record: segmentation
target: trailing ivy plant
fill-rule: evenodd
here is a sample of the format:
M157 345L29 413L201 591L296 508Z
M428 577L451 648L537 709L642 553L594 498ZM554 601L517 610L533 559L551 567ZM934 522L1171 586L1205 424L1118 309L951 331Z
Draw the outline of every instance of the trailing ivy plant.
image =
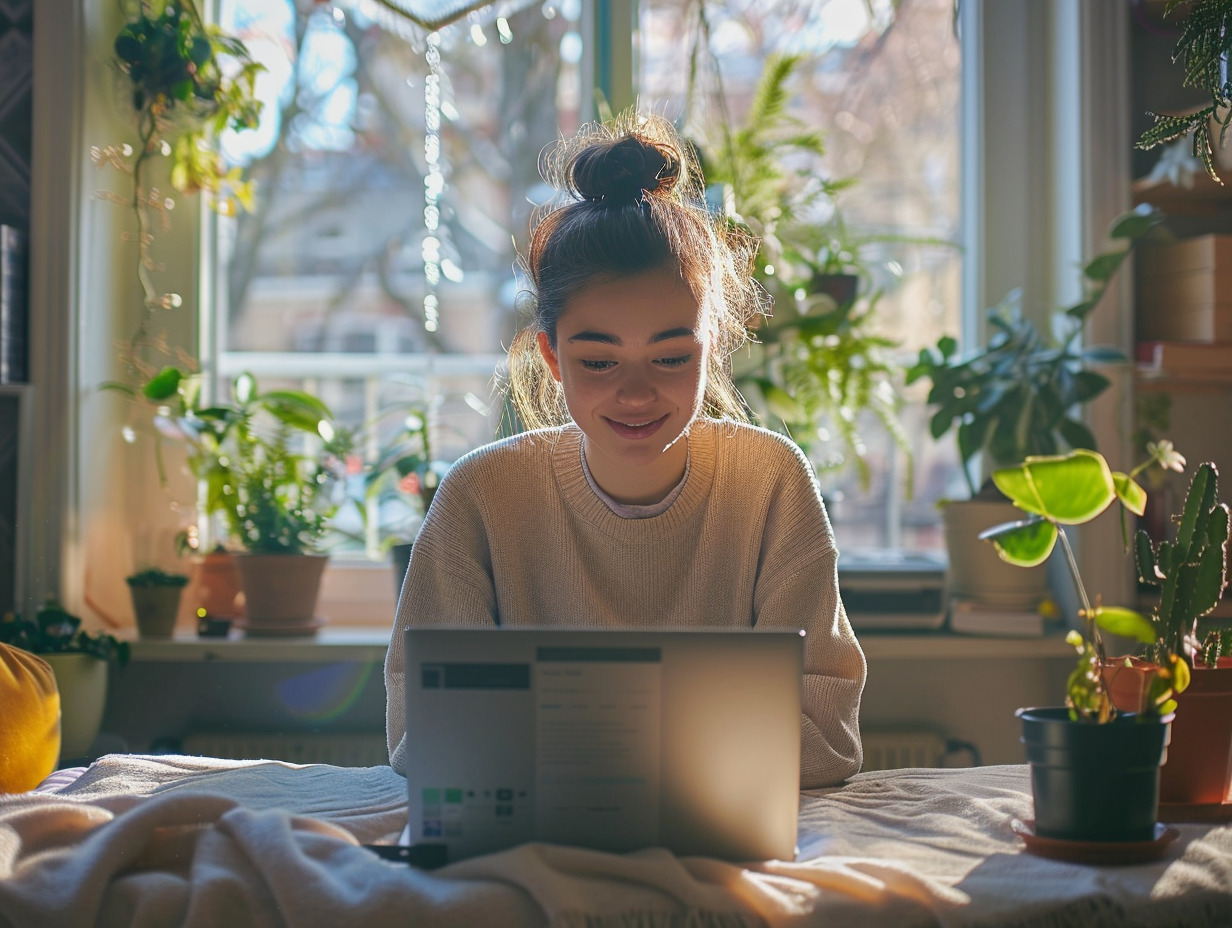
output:
M122 667L130 657L130 645L105 632L92 633L84 629L80 618L68 612L53 599L48 599L39 609L34 620L24 619L10 612L0 617L0 641L36 654L49 654L82 653L107 661L115 660Z
M252 206L253 188L242 179L240 167L229 168L217 150L217 138L223 131L255 128L262 105L256 96L255 81L263 67L252 59L244 43L203 20L194 0L130 0L125 7L125 23L114 42L114 62L128 88L125 95L136 117L138 141L135 151L127 145L93 149L92 156L97 165L106 164L132 175L132 195L103 194L109 199L130 207L136 220L137 276L143 294L144 314L129 346L126 360L139 380L153 376L159 368L141 359L142 352L154 342L151 324L157 310L180 307L183 298L173 292L160 293L151 276L157 265L152 255L154 213L160 214L164 232L172 201L150 183L149 173L155 158L169 156L171 187L183 194L206 193L210 206L227 215Z
M1218 126L1218 145L1223 148L1232 118L1232 82L1229 78L1228 62L1232 49L1232 0L1168 0L1164 13L1165 19L1178 11L1182 12L1181 33L1173 52L1173 62L1182 61L1184 69L1183 86L1196 88L1207 97L1209 103L1188 114L1152 114L1155 123L1144 132L1136 144L1136 148L1149 149L1192 133L1192 154L1201 161L1212 180L1223 183L1215 168L1211 124Z

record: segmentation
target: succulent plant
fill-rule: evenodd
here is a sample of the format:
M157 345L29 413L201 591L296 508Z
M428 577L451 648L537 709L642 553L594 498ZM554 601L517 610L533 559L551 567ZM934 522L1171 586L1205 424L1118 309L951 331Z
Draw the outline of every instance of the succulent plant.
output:
M1160 590L1159 602L1151 617L1159 640L1149 648L1149 657L1158 664L1161 652L1194 656L1199 649L1196 635L1198 620L1211 613L1219 602L1227 582L1227 546L1229 534L1229 507L1218 499L1218 472L1210 462L1201 464L1193 475L1181 516L1175 541L1163 540L1154 545L1145 531L1139 530L1135 538L1135 558L1140 582Z

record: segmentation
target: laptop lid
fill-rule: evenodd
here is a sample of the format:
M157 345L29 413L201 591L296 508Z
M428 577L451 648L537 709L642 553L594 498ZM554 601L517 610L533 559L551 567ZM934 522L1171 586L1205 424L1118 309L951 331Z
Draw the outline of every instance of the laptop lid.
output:
M406 630L406 717L409 836L412 844L443 843L451 861L536 840L621 852L651 846L664 846L679 855L699 855L731 860L794 859L798 810L803 632L743 630L570 630L513 628L469 629L413 628Z

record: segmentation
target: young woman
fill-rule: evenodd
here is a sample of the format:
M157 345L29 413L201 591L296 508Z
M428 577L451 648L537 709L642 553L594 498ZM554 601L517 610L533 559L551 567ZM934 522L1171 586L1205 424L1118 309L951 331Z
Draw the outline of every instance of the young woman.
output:
M838 596L835 543L813 471L798 447L780 435L750 425L730 378L729 357L745 338L746 322L762 309L762 292L748 276L754 244L726 230L706 209L697 162L666 120L631 116L612 127L590 127L554 151L544 175L563 194L536 221L526 263L533 286L533 316L510 349L510 389L518 411L532 430L478 449L458 461L442 481L415 543L386 660L387 734L392 767L405 773L403 628L412 625L524 625L585 627L716 626L805 629L801 786L832 785L860 769L858 707L867 668Z

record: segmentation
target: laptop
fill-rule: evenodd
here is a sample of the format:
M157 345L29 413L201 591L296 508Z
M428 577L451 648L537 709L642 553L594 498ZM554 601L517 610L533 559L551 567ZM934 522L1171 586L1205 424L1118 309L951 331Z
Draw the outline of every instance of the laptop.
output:
M681 856L698 855L730 860L794 859L796 851L801 730L800 699L803 632L744 630L573 630L522 628L460 629L414 628L406 630L406 722L409 819L404 841L450 862L535 840L619 852L659 845Z

